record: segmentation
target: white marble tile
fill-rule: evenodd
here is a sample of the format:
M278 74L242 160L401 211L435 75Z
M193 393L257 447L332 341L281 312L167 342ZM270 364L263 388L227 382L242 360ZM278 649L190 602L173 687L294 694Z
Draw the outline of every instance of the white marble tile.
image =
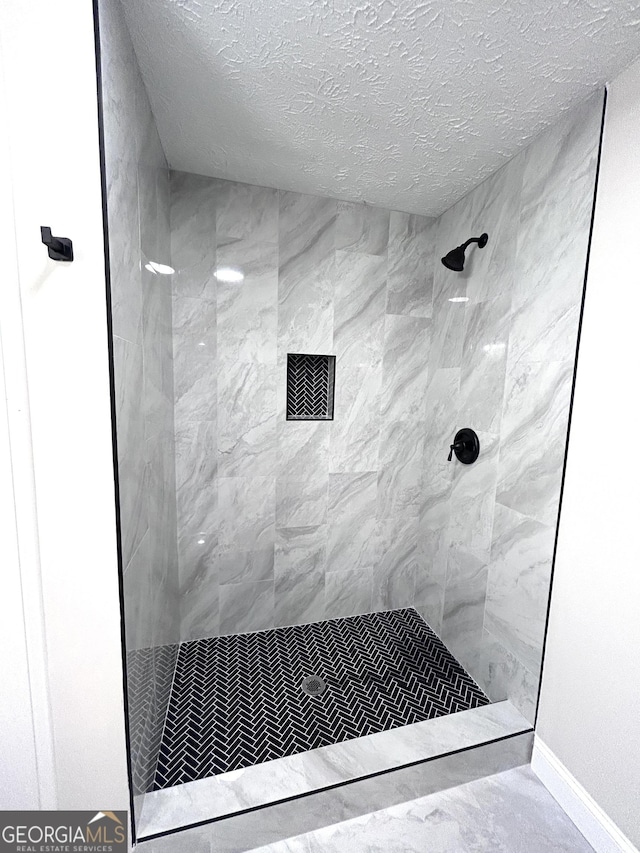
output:
M532 673L485 629L483 633L480 649L478 668L475 673L477 682L493 702L499 702L508 697L512 705L533 725L535 721L536 707L539 688L539 676Z
M174 286L172 299L173 345L174 355L183 354L187 357L195 359L209 358L214 361L217 351L217 308L215 294L197 297L181 294Z
M167 831L185 822L185 818L193 822L240 811L372 774L386 771L402 765L424 760L529 729L529 725L508 702L502 702L325 747L302 754L264 763L244 770L208 778L153 792L145 803L141 828L144 834Z
M280 345L287 352L330 353L333 340L333 297L335 268L335 242L336 204L333 200L281 191L279 213L279 287L278 332Z
M152 569L150 555L150 534L146 531L131 558L124 572L123 579L125 625L127 650L147 648L153 644L153 614L152 599L153 593L151 581Z
M373 472L353 474L332 474L329 479L328 530L327 567L330 572L353 572L361 568L370 568L375 563L376 549L375 533L376 526L377 474ZM344 613L338 615L353 615Z
M418 527L419 521L417 517L400 516L378 520L376 531L377 543L377 556L373 571L373 593L372 606L375 611L412 606L415 599L416 583L416 576L418 568L417 557Z
M424 420L426 409L426 395L429 376L428 367L431 336L431 324L429 320L408 316L387 315L385 319L383 370L380 409L382 422L388 422L403 419L415 419Z
M453 853L459 851L526 853L591 853L592 848L528 767L523 767L481 779L355 819L318 830L309 836L310 853L337 853L346 849L359 853L423 853L426 844L430 853Z
M426 474L432 469L439 472L441 464L447 460L450 445L455 434L458 414L458 403L460 380L460 368L455 368L437 370L429 373L428 382L425 398L426 435L424 461ZM447 470L453 473L453 467L449 465Z
M275 545L275 484L272 478L263 477L243 478L218 478L218 494L219 542L225 549L234 547L245 550L259 550Z
M478 668L477 656L483 628L488 569L486 562L456 546L451 545L448 557L442 628L442 640L473 677Z
M220 181L216 193L216 230L219 242L227 243L231 241L249 239L254 243L269 243L276 244L278 240L278 215L279 205L278 190L230 181Z
M229 267L241 271L244 276L243 282L230 282L218 281L217 286L217 337L218 355L226 361L257 362L276 365L277 359L278 262L278 244L259 243L245 238L217 248L217 268Z
M493 537L489 570L485 624L486 629L531 672L537 675L540 669L549 596L551 569L556 526L548 526L513 511L497 503L495 509Z
M221 477L267 477L274 478L276 470L276 368L270 365L218 359L217 400L218 434L218 470Z
M172 170L171 175L171 257L176 273L173 277L174 293L192 297L215 296L216 281L214 275L216 267L216 201L217 183L215 179Z
M304 480L327 477L329 468L329 444L330 434L333 424L329 422L295 421L286 421L280 416L277 425L277 471L279 477Z
M325 616L325 589L324 572L326 557L327 529L325 524L317 527L288 528L277 530L275 561L275 622L276 626L301 624L307 622L320 621Z
M422 464L425 430L424 420L392 420L382 426L380 437L377 506L378 517L387 518L399 515L415 516L419 515L422 498Z
M274 624L274 582L268 581L239 583L220 585L219 595L220 599L220 635L257 631L272 628Z
M210 421L215 419L217 388L217 379L216 362L205 350L201 356L191 350L179 349L175 352L174 361L174 399L175 403L174 414L177 423L182 424L188 421Z
M332 619L372 612L373 580L373 568L356 567L348 571L326 571L325 576L325 618Z
M460 368L462 361L462 356L466 318L470 303L466 302L449 302L449 296L445 295L434 300L433 310L432 333L429 362L429 370L434 371L444 368ZM467 289L456 281L456 288L450 292L457 296L464 296ZM457 273L449 272L453 276Z
M378 466L378 441L380 425L379 416L381 373L380 365L373 367L363 365L343 366L338 362L336 366L335 410L334 420L330 425L330 446L329 469L332 473L363 472L376 470Z
M328 485L328 475L318 472L308 479L302 479L280 476L276 478L276 528L290 528L320 525L326 523L327 513Z
M526 152L514 294L514 317L510 347L514 362L574 359L580 301L583 287L592 208L603 94L598 93L577 111L541 136Z
M449 500L451 489L451 469L446 461L430 467L425 473L424 488L418 519L419 527L417 549L417 564L415 605L421 614L437 634L441 631L449 542Z
M473 429L497 434L500 429L510 326L511 294L507 293L495 298L470 305L467 310L464 345L461 366L459 414L459 422L471 425Z
M534 518L548 525L556 525L560 487L565 449L572 376L574 367L573 362L527 363L508 364L502 422L499 474L496 498L503 504L516 511Z
M427 318L432 316L432 302L434 259L434 221L418 215L392 211L390 217L388 256L388 279L387 310L388 314L399 314Z
M275 562L276 570L278 574L296 575L301 576L308 572L323 570L326 560L326 552L328 529L326 524L315 526L279 528L276 533Z
M453 479L450 501L449 535L451 544L477 556L484 562L488 561L490 549L498 472L498 456L501 446L498 436L477 430L480 446L480 455L474 464L468 465L459 462L454 455L451 462ZM469 426L460 422L460 426ZM457 426L452 435L453 440Z
M121 532L123 566L126 567L148 528L148 473L146 458L144 417L140 407L144 389L143 354L142 347L117 337L113 338L116 420L118 448L119 491L122 517L124 521Z
M386 253L389 236L389 224L390 214L388 210L367 205L339 201L337 207L336 242L336 249L375 255L382 255Z
M187 548L184 541L187 535L183 532L179 538L180 560L180 609L181 613L180 636L181 642L219 635L220 609L218 574L215 559L215 538L213 556L208 550L199 555L194 544L193 549ZM203 537L196 533L195 543L201 541Z
M364 365L375 367L382 358L386 293L386 257L347 251L337 251L335 264L334 318L333 329L333 351L336 355L339 370L348 365Z
M265 581L274 578L274 546L257 550L243 550L235 548L227 549L218 547L215 559L217 574L220 584L229 584L233 583Z

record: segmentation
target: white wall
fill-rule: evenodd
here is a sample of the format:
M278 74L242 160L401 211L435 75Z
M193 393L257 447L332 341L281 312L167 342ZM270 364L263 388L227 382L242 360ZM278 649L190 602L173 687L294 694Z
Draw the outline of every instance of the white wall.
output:
M637 256L640 224L640 61L610 84L572 422L537 733L546 745L635 845L640 845L640 563L635 535L640 521L640 456L631 437L640 422L640 398L638 332L640 312L640 275Z
M44 627L46 651L31 643L29 664L32 687L38 680L39 692L33 695L41 782L48 794L41 802L48 808L128 809L109 386L104 261L92 5L84 0L60 0L53 11L48 0L4 0L0 7L1 54L7 100L2 117L6 122L9 161L2 164L12 175L18 270L4 266L2 288L19 288L28 380L34 492L15 495L19 530L37 518L39 553L32 539L22 538L21 571L31 630ZM77 260L67 266L49 260L38 231L41 225L51 225L54 234L72 237ZM3 335L4 363L14 365L22 343L14 335L9 352ZM10 426L24 417L24 405L14 398L8 405ZM24 718L25 730L33 721L16 696L15 716ZM22 469L22 486L30 479Z

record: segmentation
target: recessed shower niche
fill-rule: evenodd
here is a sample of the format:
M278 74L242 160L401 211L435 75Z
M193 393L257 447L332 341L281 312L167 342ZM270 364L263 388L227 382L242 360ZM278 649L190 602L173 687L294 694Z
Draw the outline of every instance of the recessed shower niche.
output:
M132 761L138 838L372 776L502 738L496 749L524 749L536 707L579 317L591 218L603 97L594 96L452 206L433 217L314 194L223 179L213 159L204 175L169 168L151 107L163 96L142 78L145 37L131 39L121 0L99 0L122 562ZM456 425L472 426L482 452L472 465L448 458ZM439 261L473 234L491 235L482 249L471 248L461 271ZM300 685L311 675L327 684L321 695L307 695ZM157 276L144 268L148 260L176 271ZM417 705L432 710L422 719L405 712ZM236 270L232 281L216 271ZM513 751L499 760L522 760Z
M327 355L293 354L289 353L287 357L287 420L333 420L334 410L335 356Z

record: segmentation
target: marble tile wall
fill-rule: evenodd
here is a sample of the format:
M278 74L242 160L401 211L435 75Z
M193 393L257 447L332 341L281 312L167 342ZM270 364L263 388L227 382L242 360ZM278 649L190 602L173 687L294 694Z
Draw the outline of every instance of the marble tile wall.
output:
M510 698L530 720L535 706L595 173L602 99L599 94L555 127L435 221L418 216L176 172L171 175L174 347L177 505L182 640L267 628L410 605L416 606L494 700ZM285 418L287 352L336 354L335 419L331 422L288 422ZM447 462L448 446L460 426L472 426L480 436L482 455L472 468ZM491 237L485 250L471 249L462 275L444 269L439 258L468 237L486 230ZM215 278L221 267L242 271L244 280L232 284Z
M431 336L434 236L432 219L359 205L174 172L171 177L175 396L177 499L183 640L274 627L405 606L414 601L418 572L417 552L428 361ZM298 422L285 420L287 352L336 354L335 420L329 422ZM224 268L241 269L245 279L238 284L216 280L215 270Z
M124 574L126 640L129 663L130 729L138 734L132 743L136 793L144 791L153 774L170 683L165 674L172 667L165 650L179 639L179 614L174 452L172 310L170 277L153 274L143 268L147 260L170 264L170 190L168 169L119 1L101 0L99 6L111 288L122 555Z
M594 189L603 95L597 94L439 218L436 230L432 341L426 394L429 426L424 457L419 542L421 586L416 593L416 606L493 700L508 698L532 721L539 680L573 371ZM472 467L446 462L446 448L458 427L472 426L480 436L481 456ZM437 260L454 246L486 230L490 241L484 250L470 249L463 274L450 272ZM468 302L450 302L453 297L467 297Z

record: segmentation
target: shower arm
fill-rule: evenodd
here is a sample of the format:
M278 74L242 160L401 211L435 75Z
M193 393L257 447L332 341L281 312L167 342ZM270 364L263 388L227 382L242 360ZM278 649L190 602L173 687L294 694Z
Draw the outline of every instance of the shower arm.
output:
M469 238L465 243L460 245L458 248L466 252L466 248L471 244L476 242L479 246L483 239L483 235L476 238Z

